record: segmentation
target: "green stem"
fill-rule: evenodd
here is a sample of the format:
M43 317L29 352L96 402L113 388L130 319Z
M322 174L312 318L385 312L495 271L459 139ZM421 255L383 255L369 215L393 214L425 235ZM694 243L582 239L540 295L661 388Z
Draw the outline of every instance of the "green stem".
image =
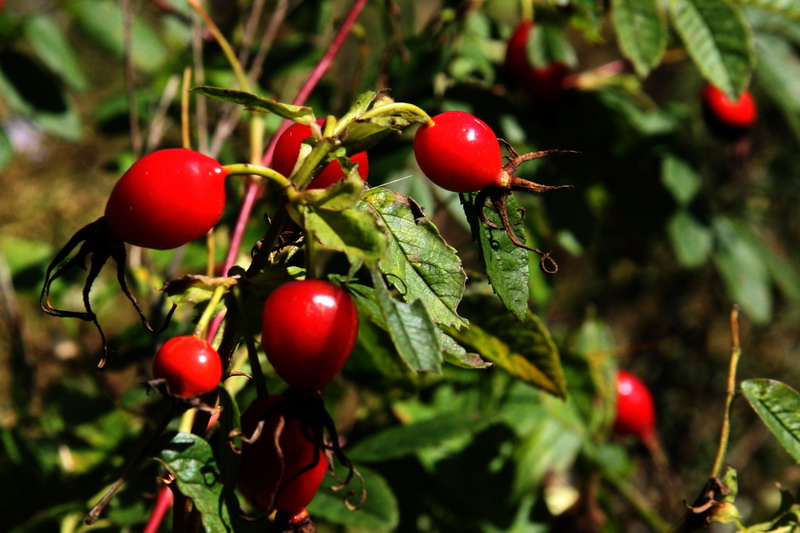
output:
M232 47L217 26L213 21L208 13L203 7L198 0L187 0L191 6L203 20L203 21L219 45L231 66L242 90L249 91L249 83L247 77L244 72Z
M194 330L194 335L198 337L203 338L211 320L215 314L215 310L226 290L226 286L221 286L216 287Z
M247 333L243 334L248 354L248 358L258 397L268 396L268 391L265 379L261 368L257 350L253 336L246 332L251 331L241 291L237 286L233 290L238 309L239 318L241 321L241 330Z
M400 111L407 111L417 116L424 118L426 125L433 126L434 122L430 116L421 108L413 104L400 102L377 107L370 110L360 116L358 120L367 120L379 116Z
M304 190L313 179L313 171L325 158L334 146L333 142L324 136L312 149L300 167L294 175L292 180L298 190Z
M646 501L642 497L632 486L623 480L615 476L604 472L604 479L608 482L623 496L636 512L646 523L651 531L664 532L669 530L670 524L655 512L651 510L651 505Z
M736 390L736 375L738 364L741 354L738 318L739 310L738 306L734 306L730 315L731 339L731 355L729 367L725 406L718 450L710 477L714 478L720 476L723 468L730 435L730 416L732 405Z
M288 187L291 183L291 181L280 173L270 168L259 165L243 163L224 165L223 168L227 171L228 175L244 175L259 176L274 181L279 187L284 188Z

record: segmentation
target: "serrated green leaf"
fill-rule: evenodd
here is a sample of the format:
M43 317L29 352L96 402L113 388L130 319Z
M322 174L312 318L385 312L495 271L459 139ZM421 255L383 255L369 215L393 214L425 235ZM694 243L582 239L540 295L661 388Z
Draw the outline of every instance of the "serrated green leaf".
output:
M210 86L195 86L190 91L224 101L244 106L245 109L273 113L286 119L307 125L317 121L312 108L283 103L276 100L262 97L246 91Z
M662 159L661 170L661 180L663 185L669 190L673 197L679 205L687 205L696 197L701 185L701 181L696 172L689 162L673 154L668 154Z
M393 299L386 286L379 271L372 269L371 273L374 287L376 300L388 332L402 360L415 372L426 372L441 373L442 351L439 339L439 330L430 317L425 307L419 299L409 303L399 302Z
M742 382L740 386L742 393L770 431L796 462L800 463L800 394L794 389L779 381L770 379L750 379Z
M754 7L775 13L791 19L800 20L800 4L795 0L738 0L740 4Z
M729 95L737 97L747 88L755 61L753 38L738 6L726 0L671 0L669 4L673 25L683 41L687 51L705 79Z
M442 238L436 226L425 217L421 208L410 198L383 188L372 188L364 194L363 199L366 205L384 223L388 233L388 250L379 263L380 270L387 276L387 280L398 290L406 302L419 301L427 310L431 318L437 323L449 326L462 327L468 322L456 312L463 294L466 278L459 256Z
M495 293L503 304L520 321L524 320L528 310L529 298L529 251L515 245L505 231L490 228L479 221L473 202L475 195L466 195L463 204L464 210L470 223L473 239L477 244L489 280ZM526 238L521 212L515 196L510 194L506 203L510 224L519 240L525 242ZM484 212L488 220L497 226L502 227L499 215L493 209L485 208Z
M711 253L713 245L713 235L709 228L700 223L686 209L680 209L672 215L667 224L668 233L675 253L682 266L692 268L703 265L708 259Z
M478 354L468 352L451 337L442 331L438 330L444 361L462 368L473 369L489 368L492 364L481 359ZM375 290L369 287L350 283L346 286L351 292L360 311L368 316L373 323L385 331L388 329L380 308L375 298Z
M355 169L348 173L347 177L325 188L319 189L309 189L298 192L295 201L316 208L320 208L335 211L341 211L345 209L353 207L359 199L364 188L364 183Z
M449 439L460 438L467 434L476 434L496 421L498 417L485 415L478 413L452 413L404 426L394 426L369 436L348 450L348 457L357 462L378 462L395 459L412 454L424 449L436 447Z
M722 218L714 221L714 228L719 245L714 257L714 262L724 281L731 299L736 303L757 323L766 323L772 315L772 297L769 273L763 256L753 237L747 229Z
M492 362L513 376L561 398L565 398L567 393L567 385L558 350L549 332L538 317L529 311L523 324L515 324L513 328L508 326L509 314L496 314L474 321L470 327L458 331L452 330L448 331L457 341L474 349L484 358ZM476 326L476 322L480 323L481 327Z
M667 40L667 30L666 21L658 0L612 0L612 20L620 48L624 56L631 61L637 74L643 78L655 67L659 64L666 48Z
M367 498L363 505L355 510L348 509L343 502L344 491L335 491L331 489L339 484L333 476L326 476L321 487L307 509L311 516L322 518L335 524L345 525L357 531L366 531L378 533L394 531L399 521L399 510L397 500L388 483L384 478L372 469L356 464L355 468L363 478L367 493ZM336 470L340 480L345 477L347 472L339 466ZM351 486L347 489L357 495L359 488ZM355 484L357 479L350 483Z
M187 433L178 433L165 444L157 458L175 478L181 493L191 499L194 505L201 513L203 525L208 533L229 532L233 531L229 513L224 501L223 486L221 482L221 475L213 456L211 448L207 441L196 435Z
M342 210L332 210L300 205L291 211L292 218L318 241L320 245L330 249L340 251L346 254L352 265L363 261L372 262L380 260L386 252L387 242L386 234L376 218L369 213L354 208Z

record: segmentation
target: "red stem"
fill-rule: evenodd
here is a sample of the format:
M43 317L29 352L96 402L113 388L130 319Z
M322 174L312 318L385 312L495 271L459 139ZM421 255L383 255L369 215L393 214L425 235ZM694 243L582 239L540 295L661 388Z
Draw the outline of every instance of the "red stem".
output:
M156 533L160 526L166 513L173 504L173 494L170 485L166 484L160 488L154 508L142 533Z
M318 62L292 102L295 105L303 105L329 68L368 0L355 0L350 10L326 52ZM241 246L242 239L249 219L262 186L262 180L253 179L248 183L231 239L230 246L223 267L225 273L234 265ZM265 150L262 160L262 166L270 166L276 142L282 132L292 123L285 119ZM220 313L212 322L209 328L209 338L214 338L225 314Z

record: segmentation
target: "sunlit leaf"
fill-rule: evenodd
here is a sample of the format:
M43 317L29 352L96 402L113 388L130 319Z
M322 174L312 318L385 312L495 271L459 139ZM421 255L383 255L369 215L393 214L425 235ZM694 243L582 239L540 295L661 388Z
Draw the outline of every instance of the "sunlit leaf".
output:
M221 482L221 475L208 442L196 435L187 433L177 433L164 446L157 457L175 478L180 492L191 499L194 505L201 512L203 525L208 532L212 533L232 531L230 515L224 501L223 486Z
M779 381L770 379L750 379L740 383L741 390L747 400L778 441L793 458L796 462L800 463L800 394L794 389Z
M246 91L209 86L196 86L190 91L220 100L241 105L250 110L274 113L279 116L306 125L313 123L316 119L312 108L283 103L276 100L262 97Z
M425 217L420 207L410 198L393 192L385 188L372 188L364 194L364 201L383 223L388 230L388 251L379 263L379 269L387 276L387 281L395 287L406 302L419 301L427 310L433 320L443 325L461 327L467 324L466 320L457 314L457 308L463 294L466 278L459 256L442 238L436 226Z
M558 350L549 332L538 317L529 311L524 322L509 327L510 314L498 314L473 321L470 327L457 331L450 329L449 333L459 342L476 350L483 358L492 362L513 376L559 397L566 397L567 385Z

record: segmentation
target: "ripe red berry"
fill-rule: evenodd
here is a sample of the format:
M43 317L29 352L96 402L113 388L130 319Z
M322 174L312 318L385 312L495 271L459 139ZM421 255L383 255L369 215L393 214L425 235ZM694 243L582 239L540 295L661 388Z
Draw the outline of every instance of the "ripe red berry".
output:
M311 127L295 123L283 132L276 143L272 164L272 168L285 176L290 176L296 164L303 141L310 138L312 134ZM309 189L324 188L344 178L345 174L338 161L331 161L312 181L308 186ZM351 162L358 164L357 170L363 180L367 180L369 167L367 153L363 151L357 153L350 157ZM325 119L318 119L318 124L322 125Z
M633 435L644 441L652 439L655 434L655 429L656 416L653 398L647 386L636 376L624 370L619 370L617 378L616 415L613 430L620 435Z
M733 101L722 91L707 82L702 89L701 96L705 118L710 128L716 133L726 137L736 138L745 134L755 123L757 119L757 107L750 91L746 90L737 101Z
M358 329L358 314L354 303L345 290L327 281L312 279L285 283L271 293L264 304L263 315L262 343L268 359L279 376L290 385L299 389L317 391L330 382L343 366L355 345Z
M474 192L497 183L503 166L500 148L495 134L487 124L469 113L458 111L448 111L432 117L433 125L424 124L417 130L414 140L414 151L417 162L425 175L433 182L444 189L456 192Z
M138 246L156 249L172 249L205 235L220 219L225 203L225 189L224 180L228 172L214 159L189 149L177 148L156 151L144 156L134 163L123 175L112 190L105 209L105 218L112 231L119 239Z
M504 67L508 76L516 85L525 90L535 97L543 99L552 99L563 89L564 81L571 70L564 62L554 61L544 67L535 67L530 61L527 48L530 35L533 25L532 20L523 20L516 27L507 44Z
M222 376L222 366L219 354L206 340L193 336L179 336L166 341L157 352L153 360L152 367L153 376L157 379L164 379L171 394L187 398L197 396L213 390L218 384Z
M243 443L238 488L254 506L268 512L274 510L297 514L311 502L327 470L327 461L322 447L312 437L313 432L307 422L300 417L292 406L292 399L278 396L264 396L255 400L241 416L242 434L249 438L253 436L260 421L265 422L258 438L251 443ZM281 433L277 440L280 450L276 447L276 431ZM284 421L282 428L277 427L282 416Z

